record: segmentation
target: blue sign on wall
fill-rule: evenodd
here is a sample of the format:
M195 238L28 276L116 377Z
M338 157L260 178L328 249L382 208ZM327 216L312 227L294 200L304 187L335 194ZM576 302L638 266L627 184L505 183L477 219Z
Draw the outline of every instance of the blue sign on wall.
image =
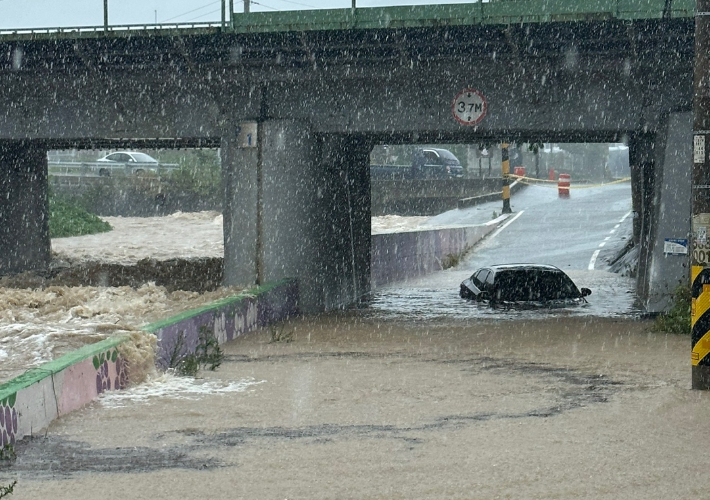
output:
M688 255L688 239L680 239L664 238L664 255Z

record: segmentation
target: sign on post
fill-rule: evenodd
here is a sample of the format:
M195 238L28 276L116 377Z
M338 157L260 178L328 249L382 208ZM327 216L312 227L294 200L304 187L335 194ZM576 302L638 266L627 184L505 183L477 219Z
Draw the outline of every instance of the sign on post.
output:
M478 90L467 88L456 95L452 104L452 113L455 119L462 125L473 126L477 125L485 117L487 110L487 103L482 93Z
M237 139L237 147L242 148L249 148L256 147L257 141L257 122L243 122L238 126L236 131Z

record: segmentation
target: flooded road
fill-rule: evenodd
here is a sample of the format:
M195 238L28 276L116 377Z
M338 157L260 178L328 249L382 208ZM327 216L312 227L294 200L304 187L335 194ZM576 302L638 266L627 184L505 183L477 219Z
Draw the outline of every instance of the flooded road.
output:
M100 491L136 499L205 498L325 499L330 498L450 498L681 499L702 498L706 490L706 454L696 437L710 430L710 394L689 391L688 338L650 332L648 321L613 318L550 318L533 321L463 320L407 322L365 319L357 311L295 321L283 326L292 342L271 342L271 331L262 331L225 345L225 363L215 372L202 372L203 379L183 383L181 390L128 391L123 401L108 397L53 423L47 433L17 445L18 459L10 469L0 469L0 479L18 481L13 499L90 499Z
M512 198L513 213L505 223L471 250L458 266L435 274L379 288L372 295L368 304L372 315L394 319L469 318L530 319L563 316L612 317L634 315L641 312L635 307L635 280L607 271L609 262L626 244L632 233L631 196L629 183L574 190L569 199L559 199L557 190L546 187L528 186ZM539 311L501 311L458 298L459 284L481 266L524 262L554 265L565 271L579 287L589 287L593 292L585 306ZM467 209L448 212L417 223L420 228L481 223L500 213L501 201Z
M216 372L201 372L197 380L166 375L120 393L105 395L91 405L54 422L46 432L17 444L18 460L0 466L0 485L17 480L13 499L86 499L117 494L134 499L212 498L217 499L445 498L684 499L703 498L707 490L707 452L698 437L710 431L710 394L690 391L689 338L653 331L651 321L640 319L633 306L633 281L605 271L607 257L624 244L630 203L625 192L578 196L579 205L565 204L563 211L582 218L553 238L551 226L557 227L553 196L528 190L513 202L518 218L474 250L459 267L376 291L367 308L296 320L251 334L224 345L225 361ZM580 285L594 290L587 308L502 313L458 299L458 283L480 265L521 260L551 263L563 268ZM488 218L484 207L458 216ZM596 206L608 194L603 211Z

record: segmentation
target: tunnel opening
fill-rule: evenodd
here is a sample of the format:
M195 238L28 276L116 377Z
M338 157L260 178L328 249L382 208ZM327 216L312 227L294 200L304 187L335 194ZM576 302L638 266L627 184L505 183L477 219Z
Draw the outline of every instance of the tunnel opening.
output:
M224 238L222 224L223 187L219 141L154 140L150 141L105 141L48 143L46 149L51 260L47 269L2 278L4 284L10 286L26 285L33 286L63 285L72 286L127 286L138 288L149 283L165 288L170 292L177 290L196 292L216 291L223 283Z
M373 247L373 300L369 303L384 314L413 313L432 316L461 317L462 305L457 295L460 283L480 267L494 264L533 263L553 265L570 274L579 285L598 291L589 300L597 306L584 311L588 314L613 315L638 311L635 280L638 266L638 248L634 249L634 215L639 208L633 209L628 145L616 142L522 142L509 144L504 153L499 143L490 140L471 143L450 142L375 144L370 155ZM412 179L410 172L391 175L391 167L410 168L419 150L449 151L461 165L460 173ZM508 158L510 203L513 212L504 215L502 159ZM490 311L465 306L466 315L487 315ZM572 182L562 190L560 174ZM377 239L387 239L390 250L384 249ZM405 269L400 273L392 272L399 261ZM471 238L474 228L484 228Z

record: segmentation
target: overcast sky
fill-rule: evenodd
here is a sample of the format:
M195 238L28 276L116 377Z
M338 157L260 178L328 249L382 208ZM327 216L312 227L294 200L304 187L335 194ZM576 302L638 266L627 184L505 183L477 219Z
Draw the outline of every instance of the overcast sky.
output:
M0 0L0 29L23 28L98 26L103 25L103 8L104 0ZM134 24L170 22L220 22L221 0L109 0L109 24ZM296 10L318 8L347 8L351 6L351 0L252 0L252 11ZM443 3L436 0L357 0L357 5L361 7L391 5L405 5ZM243 10L242 0L233 0L236 13ZM468 0L449 0L444 3L463 3Z

